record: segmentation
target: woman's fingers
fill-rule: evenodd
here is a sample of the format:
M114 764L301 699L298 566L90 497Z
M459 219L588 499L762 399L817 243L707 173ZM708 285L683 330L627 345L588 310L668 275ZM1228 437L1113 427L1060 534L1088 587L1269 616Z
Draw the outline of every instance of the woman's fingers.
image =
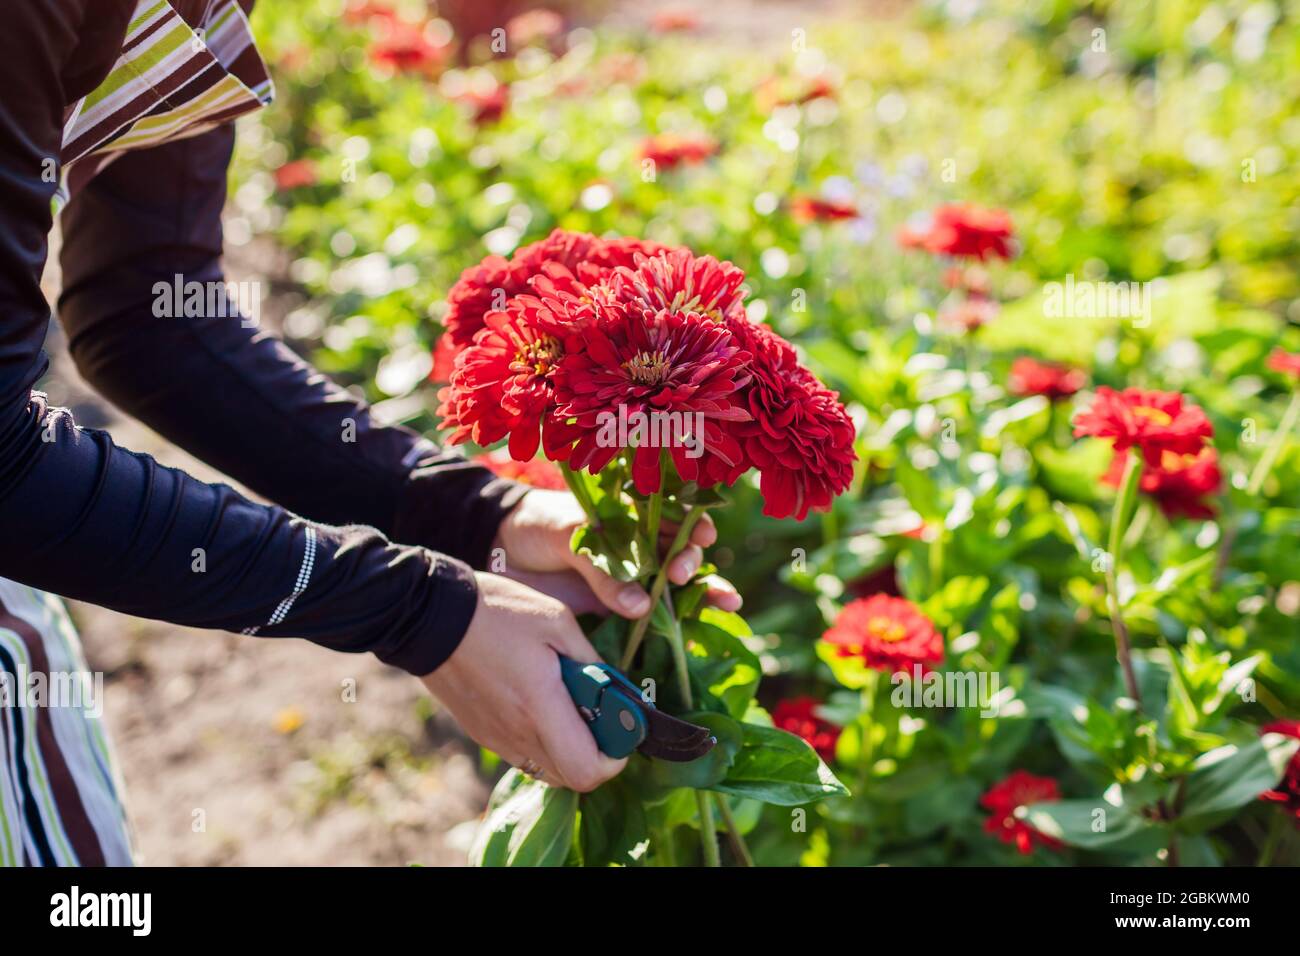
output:
M717 529L710 515L706 511L697 522L691 532L690 542L704 548L709 547L717 541ZM680 526L679 523L665 520L660 524L660 552L666 552Z
M739 611L743 603L743 599L733 586L729 582L717 575L710 575L703 579L708 587L705 600L710 605L724 611L735 612Z
M668 579L674 584L681 586L690 582L696 572L703 563L703 550L698 544L689 544L668 564Z
M508 568L502 575L558 600L576 614L604 614L608 608L578 572L571 570L548 572L517 571Z
M691 533L691 542L702 547L709 547L717 541L717 530L712 518L706 513L696 524Z

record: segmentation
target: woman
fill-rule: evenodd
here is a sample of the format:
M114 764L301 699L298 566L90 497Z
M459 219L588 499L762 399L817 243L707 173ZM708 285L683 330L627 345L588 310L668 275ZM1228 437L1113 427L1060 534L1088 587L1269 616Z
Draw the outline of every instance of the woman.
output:
M250 38L244 5L226 0L25 0L7 9L0 44L0 577L0 670L11 675L85 671L74 631L53 592L144 617L265 637L301 637L342 652L367 652L422 679L476 741L550 783L589 791L623 767L600 754L560 681L556 653L596 660L571 613L601 605L631 618L647 612L650 597L638 586L620 584L570 553L567 539L582 513L568 494L527 490L439 449L410 431L373 424L366 407L230 310L158 309L156 286L222 284L220 219L235 117L270 101L272 87ZM16 864L127 864L133 856L111 756L95 718L81 708L0 708L0 862ZM34 387L49 365L41 350L51 314L39 287L53 217L61 208L63 286L57 309L80 373L116 405L273 502L265 506L116 446L106 433L79 428L67 410L51 407ZM690 548L677 558L669 577L682 584L695 572L716 532L702 521ZM483 571L494 548L513 579ZM731 608L740 602L724 585L713 600Z

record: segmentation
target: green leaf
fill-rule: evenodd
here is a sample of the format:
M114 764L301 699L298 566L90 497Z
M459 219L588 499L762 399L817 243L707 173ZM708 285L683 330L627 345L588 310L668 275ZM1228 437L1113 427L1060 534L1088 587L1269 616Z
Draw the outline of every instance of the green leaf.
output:
M639 865L644 858L648 845L648 830L644 805L626 781L616 778L580 798L579 834L584 866Z
M1026 822L1034 828L1071 846L1088 849L1112 847L1132 839L1155 827L1141 817L1124 808L1112 805L1101 798L1093 800L1081 799L1046 802L1029 805L1026 809Z
M837 795L846 795L850 792L835 776L806 741L785 731L753 724L743 724L743 743L724 779L710 789L785 806L797 806Z
M1180 817L1186 822L1192 822L1195 818L1234 809L1248 803L1276 785L1284 774L1287 764L1300 747L1300 740L1279 734L1265 734L1258 740L1243 746L1228 745L1202 755L1194 764L1194 770L1188 775Z
M490 798L487 817L480 826L470 851L470 865L490 867L531 867L564 865L572 846L579 795L570 790L547 786L512 769L498 784Z
M964 626L966 620L979 604L988 588L989 582L987 577L964 576L956 576L947 581L939 592L930 597L922 606L922 610L940 630L945 630L953 625Z
M603 523L599 531L585 524L575 529L570 542L571 548L575 553L588 557L597 568L619 581L627 582L637 580L650 572L647 551L637 532L635 520L629 518L625 520L616 519Z
M744 644L740 638L716 623L733 624L728 620L706 610L699 620L687 620L682 623L683 634L688 643L688 665L693 680L726 706L728 713L738 719L743 718L761 678L761 666L757 657Z
M941 785L928 787L922 790L904 804L904 827L908 835L917 838L925 837L966 817L973 815L981 790L977 782L968 778L947 779Z

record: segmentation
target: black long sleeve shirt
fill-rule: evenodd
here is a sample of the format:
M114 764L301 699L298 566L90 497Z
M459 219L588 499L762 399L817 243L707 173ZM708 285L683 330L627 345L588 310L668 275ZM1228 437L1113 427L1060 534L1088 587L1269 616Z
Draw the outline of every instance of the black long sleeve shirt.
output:
M52 220L48 159L58 158L64 107L92 90L113 63L132 7L130 0L26 0L9 6L0 39L0 576L133 614L187 625L304 638L341 651L368 651L417 675L431 672L454 651L474 612L477 597L470 566L483 567L499 523L523 490L435 447L411 431L374 425L365 406L313 370L275 338L228 315L155 317L156 283L221 281L221 222L232 128L122 155L77 190L63 215L63 288L58 309L80 372L105 396L164 436L283 507L258 505L223 484L208 484L116 445L106 433L77 427L68 411L50 407L34 386L49 364L41 350L51 313L39 287Z

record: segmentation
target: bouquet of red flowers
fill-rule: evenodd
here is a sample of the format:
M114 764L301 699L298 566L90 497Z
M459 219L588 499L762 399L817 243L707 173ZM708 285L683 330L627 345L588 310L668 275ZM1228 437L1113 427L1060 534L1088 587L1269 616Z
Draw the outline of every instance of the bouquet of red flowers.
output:
M591 799L626 828L632 802L643 825L673 789L683 786L779 803L802 804L843 789L807 743L778 729L752 700L760 672L741 618L701 605L706 586L699 579L676 591L668 586L666 568L706 509L725 503L718 490L757 469L765 515L802 519L850 487L854 471L854 426L838 398L802 365L793 346L768 327L749 321L744 305L744 274L736 266L693 251L632 238L605 239L558 229L545 239L518 250L510 260L493 255L465 272L449 293L438 365L450 376L438 409L454 443L494 444L506 438L513 459L530 462L539 452L557 465L588 518L572 546L618 580L645 582L653 600L651 613L633 624L609 618L590 635L600 652L652 688L658 675L671 671L672 705L713 729L720 743L705 759L673 768L636 757L624 776L584 799L583 820L593 813ZM493 802L519 827L520 801L533 801L538 816L569 798L533 791L516 775L507 775ZM699 795L700 826L713 841L710 795ZM657 552L661 523L671 521L678 529L666 555ZM631 862L619 847L602 849L594 862ZM631 787L638 799L611 801L600 792ZM668 831L652 852L668 853ZM724 819L732 819L726 798L719 799ZM584 861L591 864L592 846L581 845ZM666 641L644 643L646 633L661 635Z

